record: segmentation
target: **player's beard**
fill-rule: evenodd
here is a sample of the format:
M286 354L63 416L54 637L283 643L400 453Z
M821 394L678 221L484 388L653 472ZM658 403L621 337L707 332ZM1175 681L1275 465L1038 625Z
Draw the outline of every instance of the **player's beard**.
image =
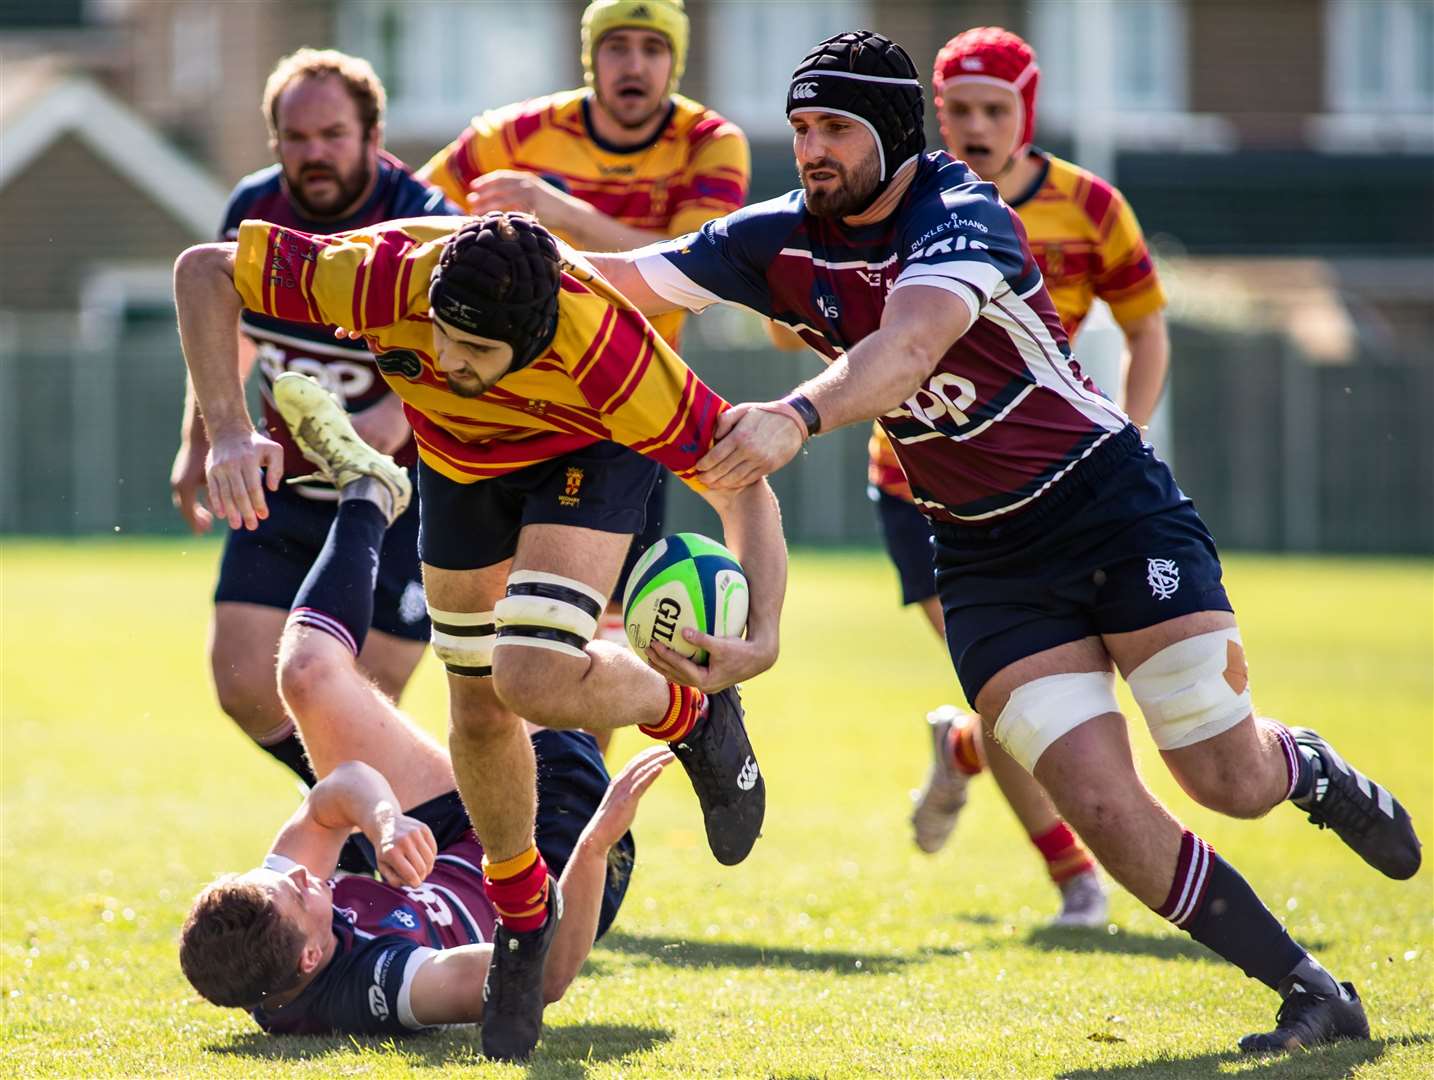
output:
M325 162L306 162L300 167L297 177L285 176L289 195L305 216L316 220L331 219L344 214L358 201L370 184L373 175L366 152L354 167L346 173ZM334 180L335 194L319 203L306 196L303 185L305 180L317 173Z
M654 119L664 106L664 98L660 95L654 96L650 108L645 109L640 115L635 114L625 117L623 112L613 107L615 103L610 101L607 96L599 92L595 94L598 106L616 123L626 131L638 131Z
M799 177L804 189L807 210L815 216L826 218L841 218L858 213L868 205L879 182L879 159L874 151L850 170L831 159L825 158L799 169ZM827 187L815 189L807 185L806 173L821 170L831 171L837 175L838 184L835 188Z

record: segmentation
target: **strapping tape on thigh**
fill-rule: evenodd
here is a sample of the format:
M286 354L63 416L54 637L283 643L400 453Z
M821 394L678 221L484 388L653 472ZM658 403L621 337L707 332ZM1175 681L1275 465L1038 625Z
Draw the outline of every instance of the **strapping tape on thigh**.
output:
M1246 662L1238 629L1228 628L1190 637L1166 647L1133 670L1127 680L1157 746L1163 750L1179 749L1209 739L1233 727L1252 712Z
M436 654L451 674L469 677L485 678L492 676L492 654L496 639L495 612L469 613L446 612L429 607L432 645Z
M496 646L518 645L545 649L579 657L586 657L585 648L597 631L598 620L607 598L581 581L541 571L516 571L510 575L505 597L495 605L497 632Z
M1012 692L994 727L996 737L1011 756L1030 773L1045 751L1058 739L1090 719L1120 710L1114 694L1114 676L1112 672L1059 673L1032 680Z

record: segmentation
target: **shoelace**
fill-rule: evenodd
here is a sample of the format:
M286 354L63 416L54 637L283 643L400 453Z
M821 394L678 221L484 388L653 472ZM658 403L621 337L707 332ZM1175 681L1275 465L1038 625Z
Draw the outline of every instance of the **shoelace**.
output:
M1361 835L1378 822L1381 815L1371 799L1365 796L1351 776L1342 772L1326 776L1328 783L1324 798L1310 806L1309 820L1322 829L1328 827L1355 831Z

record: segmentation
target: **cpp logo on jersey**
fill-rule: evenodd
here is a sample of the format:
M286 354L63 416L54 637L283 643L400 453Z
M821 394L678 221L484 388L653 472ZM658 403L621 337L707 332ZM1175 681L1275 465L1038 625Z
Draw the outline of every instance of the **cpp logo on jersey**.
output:
M812 81L797 84L792 89L791 95L793 100L808 100L816 97L818 84Z
M1151 588L1153 597L1163 601L1171 598L1180 586L1179 566L1173 559L1149 558L1147 570L1147 583Z

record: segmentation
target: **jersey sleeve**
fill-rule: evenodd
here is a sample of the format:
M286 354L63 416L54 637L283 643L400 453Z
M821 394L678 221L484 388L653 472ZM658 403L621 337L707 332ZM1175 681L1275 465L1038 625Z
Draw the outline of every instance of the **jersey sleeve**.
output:
M699 230L674 239L651 244L633 253L634 264L650 288L669 302L698 313L718 301L744 306L764 316L772 316L772 298L764 270L779 252L789 230L783 217L766 209L770 204L757 204L705 223Z
M737 210L745 203L750 181L750 150L745 136L737 126L716 115L711 115L698 122L692 134L695 150L683 183L669 194L675 208L669 224L668 236L678 237L697 230L708 221Z
M429 1030L414 1017L411 1001L412 984L419 969L439 951L396 936L357 941L352 949L337 952L317 983L291 1005L270 1014L258 1009L253 1016L263 1029L276 1033L310 1034L329 1032L366 1035L407 1034Z
M898 250L903 254L903 268L892 286L893 290L914 285L939 288L959 296L970 308L974 319L1006 283L1017 289L1033 270L1016 217L995 195L992 185L977 183L950 189L928 200L904 221Z
M396 228L364 233L321 236L250 220L240 226L234 265L234 282L246 309L289 321L336 326L361 332L392 325L411 311L427 284L427 274L415 271L421 245Z
M502 167L507 158L503 150L504 134L509 118L506 110L490 110L476 116L457 138L435 154L417 173L418 178L440 189L449 200L460 207L465 207L469 184L483 173Z
M1108 304L1117 322L1126 325L1166 306L1167 299L1134 212L1118 191L1111 189L1112 199L1104 220L1096 226L1103 232L1098 241L1099 266L1094 283L1095 294Z

